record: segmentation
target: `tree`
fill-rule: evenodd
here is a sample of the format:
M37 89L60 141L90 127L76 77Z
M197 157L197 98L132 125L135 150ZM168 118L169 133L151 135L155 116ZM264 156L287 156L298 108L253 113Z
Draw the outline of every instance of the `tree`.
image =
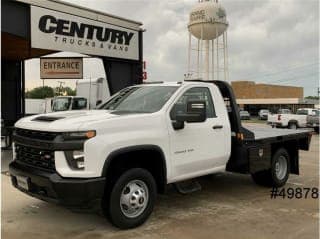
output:
M26 92L25 96L26 98L41 99L47 98L54 97L54 92L53 88L52 88L48 86L43 86L45 87L37 87L31 90Z
M308 96L304 98L307 99L319 100L319 97L317 96Z
M64 91L66 92L68 96L75 96L76 94L76 90L74 89L69 88L71 87L64 87Z
M74 90L69 87L55 87L55 95L59 95L74 96L76 95L76 91L74 88Z
M25 95L26 98L40 99L49 98L56 96L64 95L69 96L75 96L76 94L76 90L69 87L57 87L53 88L48 86L43 86L45 87L37 87L31 90L26 92Z

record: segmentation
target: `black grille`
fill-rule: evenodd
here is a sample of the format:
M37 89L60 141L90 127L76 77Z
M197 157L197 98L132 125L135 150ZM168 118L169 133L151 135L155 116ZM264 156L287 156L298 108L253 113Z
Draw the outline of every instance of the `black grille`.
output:
M43 150L17 144L15 146L16 160L25 164L26 164L49 171L54 172L55 170L54 151Z
M34 139L47 140L51 141L55 139L55 137L59 135L59 133L55 132L51 132L39 131L31 130L16 128L15 130L15 134L19 136L26 137Z

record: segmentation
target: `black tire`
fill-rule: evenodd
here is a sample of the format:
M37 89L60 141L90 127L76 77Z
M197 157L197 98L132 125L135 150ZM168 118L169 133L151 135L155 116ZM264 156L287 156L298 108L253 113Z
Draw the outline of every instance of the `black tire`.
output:
M121 229L127 229L136 227L144 223L150 215L152 213L157 192L156 188L156 184L154 179L152 175L146 170L141 168L133 168L123 173L117 180L111 190L110 195L106 195L102 201L102 208L104 211L104 213L109 219L113 225ZM120 205L120 201L121 195L125 189L126 185L134 180L138 180L143 182L147 186L148 194L148 198L145 209L141 213L141 214L135 217L130 217L126 216L122 210Z
M314 130L318 135L320 133L319 128L320 127L315 127Z
M297 129L298 127L296 123L294 122L290 122L288 126L289 129Z
M253 181L259 185L265 186L268 187L281 187L285 185L289 177L290 169L290 158L288 153L286 149L282 148L279 148L274 154L272 158L271 165L271 169L265 171L261 171L256 173L251 174ZM276 166L277 162L281 157L285 158L286 164L286 169L284 177L280 178L278 178L276 171Z

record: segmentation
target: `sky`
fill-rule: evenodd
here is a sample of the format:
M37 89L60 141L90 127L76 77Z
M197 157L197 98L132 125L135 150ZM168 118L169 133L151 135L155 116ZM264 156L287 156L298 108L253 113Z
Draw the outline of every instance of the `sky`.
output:
M228 31L229 81L247 80L264 83L299 86L304 87L304 96L317 95L317 88L319 84L319 0L221 0L219 1L226 10L227 18L229 24ZM144 59L147 63L148 81L180 81L184 79L184 75L187 71L188 39L188 31L187 27L190 9L196 4L197 0L117 0L64 0L68 2L141 22L146 30L144 34ZM26 89L43 85L39 75L39 59L26 61ZM97 59L84 59L84 78L103 77L104 73L101 61ZM58 86L57 81L51 80L45 80L45 85ZM68 86L74 87L75 80L64 80ZM68 55L73 56L74 54L59 53L58 55Z

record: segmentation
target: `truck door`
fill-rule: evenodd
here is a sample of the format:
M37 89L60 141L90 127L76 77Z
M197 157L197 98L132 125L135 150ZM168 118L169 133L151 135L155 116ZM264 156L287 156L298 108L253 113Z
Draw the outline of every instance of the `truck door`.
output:
M194 176L199 176L219 168L223 170L226 164L227 151L227 142L226 138L228 134L224 133L228 129L220 116L216 114L216 113L210 89L206 87L193 87L186 90L178 99L170 109L170 120L175 120L175 115L179 112L185 113L187 108L187 102L191 100L202 100L206 101L206 108L207 118L205 122L189 123L185 122L184 128L179 130L174 130L170 121L169 129L169 133L171 150L171 161L173 178L178 179L183 179Z

